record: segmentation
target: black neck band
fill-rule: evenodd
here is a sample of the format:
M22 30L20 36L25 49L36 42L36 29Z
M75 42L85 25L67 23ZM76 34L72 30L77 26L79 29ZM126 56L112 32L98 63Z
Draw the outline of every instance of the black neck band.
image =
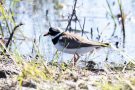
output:
M58 41L60 37L60 35L61 37L63 33L62 33L56 37L52 39L53 44L55 45Z

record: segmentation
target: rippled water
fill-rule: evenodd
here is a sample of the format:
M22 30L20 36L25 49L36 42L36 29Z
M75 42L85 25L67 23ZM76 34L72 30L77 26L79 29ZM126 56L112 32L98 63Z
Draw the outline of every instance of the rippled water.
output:
M52 56L53 57L56 50L54 46L52 45L51 40L49 37L43 37L43 34L47 32L49 27L49 21L51 24L51 26L55 27L59 27L63 29L65 29L67 25L67 20L69 15L72 13L73 3L74 0L21 0L15 7L14 11L15 10L16 13L15 18L17 23L22 22L25 24L21 29L21 30L25 36L29 38L28 40L22 41L16 41L17 45L17 47L19 50L21 54L30 55L32 54L33 40L36 39L36 44L37 48L41 54L42 55L48 60L52 60ZM81 25L83 25L84 21L84 17L85 19L85 25L84 30L90 32L91 28L92 28L94 37L91 39L97 41L98 34L102 32L101 38L99 41L109 42L113 44L117 41L121 42L122 40L122 35L121 26L117 23L119 23L117 19L116 18L117 25L116 32L114 37L110 37L114 29L114 23L110 15L110 12L106 2L106 0L78 0L77 5L76 11L78 19L80 20ZM135 48L135 43L134 45L135 39L135 32L134 28L135 24L135 11L134 13L135 5L135 1L133 0L122 0L122 4L126 17L126 21L125 25L126 29L126 46L125 50L129 55L134 57L135 53L134 54ZM94 55L94 59L89 57L86 59L89 60L94 60L99 62L105 60L106 54L108 50L109 49L101 49ZM109 61L120 62L124 63L123 58L115 51L110 51L109 57ZM111 7L112 11L115 16L119 14L120 13L118 5L117 0L108 0ZM61 54L60 60L70 60L72 55L65 54ZM6 7L10 7L11 1L6 0ZM84 33L84 37L88 37L90 40L91 34L89 33L85 34ZM85 57L90 55L88 54L83 56L81 60L86 58ZM81 30L78 22L77 25L77 29ZM57 9L57 1L61 8ZM73 29L75 27L75 23L73 21L72 26ZM122 44L122 43L118 44L121 48ZM18 34L20 34L19 31Z

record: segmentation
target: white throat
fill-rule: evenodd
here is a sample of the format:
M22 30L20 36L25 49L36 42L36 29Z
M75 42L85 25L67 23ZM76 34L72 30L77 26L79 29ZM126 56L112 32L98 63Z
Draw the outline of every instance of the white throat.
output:
M61 32L56 35L54 36L51 36L52 40L53 39L57 37L64 32Z

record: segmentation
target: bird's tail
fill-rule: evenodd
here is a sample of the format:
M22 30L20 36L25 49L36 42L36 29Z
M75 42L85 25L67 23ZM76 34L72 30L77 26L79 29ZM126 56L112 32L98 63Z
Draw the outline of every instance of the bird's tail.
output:
M100 45L103 47L108 47L112 46L108 43L104 43Z

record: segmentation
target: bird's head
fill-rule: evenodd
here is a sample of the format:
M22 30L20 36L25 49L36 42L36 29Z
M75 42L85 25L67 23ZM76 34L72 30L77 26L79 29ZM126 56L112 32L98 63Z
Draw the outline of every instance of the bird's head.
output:
M62 30L58 28L56 28L50 27L48 32L45 34L43 35L46 36L51 36L53 38L62 33Z

